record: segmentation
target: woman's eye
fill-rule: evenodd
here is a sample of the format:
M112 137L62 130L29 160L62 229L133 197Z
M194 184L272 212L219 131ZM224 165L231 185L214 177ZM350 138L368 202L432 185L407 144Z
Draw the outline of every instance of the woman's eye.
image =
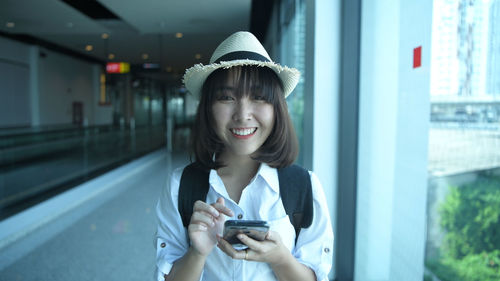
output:
M266 98L262 95L254 95L254 100L262 101L266 101Z
M221 101L231 101L235 99L231 96L227 95L220 95L219 97L218 95L218 100Z

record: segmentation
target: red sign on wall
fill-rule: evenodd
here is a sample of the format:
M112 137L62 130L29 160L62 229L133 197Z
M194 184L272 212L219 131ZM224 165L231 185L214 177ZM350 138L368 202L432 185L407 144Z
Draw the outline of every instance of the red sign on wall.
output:
M421 67L421 58L422 46L420 46L418 47L413 49L413 68L416 68Z

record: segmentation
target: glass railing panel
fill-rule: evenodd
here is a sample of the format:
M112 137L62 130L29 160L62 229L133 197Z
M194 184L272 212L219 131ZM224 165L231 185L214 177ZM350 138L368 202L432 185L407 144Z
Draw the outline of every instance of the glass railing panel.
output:
M124 127L102 126L78 128L73 128L33 132L24 132L11 135L3 134L0 150L0 218L5 218L23 209L46 199L77 184L96 176L127 161L138 157L165 145L165 128L162 124L157 126L140 126L132 130Z

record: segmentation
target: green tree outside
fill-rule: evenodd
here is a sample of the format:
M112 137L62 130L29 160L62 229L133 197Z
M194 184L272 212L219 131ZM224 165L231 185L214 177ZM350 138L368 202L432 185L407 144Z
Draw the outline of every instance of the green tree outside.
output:
M445 233L444 244L440 252L440 257L436 260L427 261L427 265L437 277L443 281L500 281L500 177L496 176L480 175L477 181L462 186L452 187L444 202L440 207L441 225Z

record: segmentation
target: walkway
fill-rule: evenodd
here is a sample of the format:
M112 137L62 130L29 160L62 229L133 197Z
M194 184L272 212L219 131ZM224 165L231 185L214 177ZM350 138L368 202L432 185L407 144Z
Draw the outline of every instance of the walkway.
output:
M169 171L188 162L188 156L184 153L172 154L161 150L152 153L70 190L6 220L0 222L0 280L10 281L23 280L49 281L70 280L76 281L91 280L152 280L155 267L154 233L156 228L155 207L160 190L165 184Z

